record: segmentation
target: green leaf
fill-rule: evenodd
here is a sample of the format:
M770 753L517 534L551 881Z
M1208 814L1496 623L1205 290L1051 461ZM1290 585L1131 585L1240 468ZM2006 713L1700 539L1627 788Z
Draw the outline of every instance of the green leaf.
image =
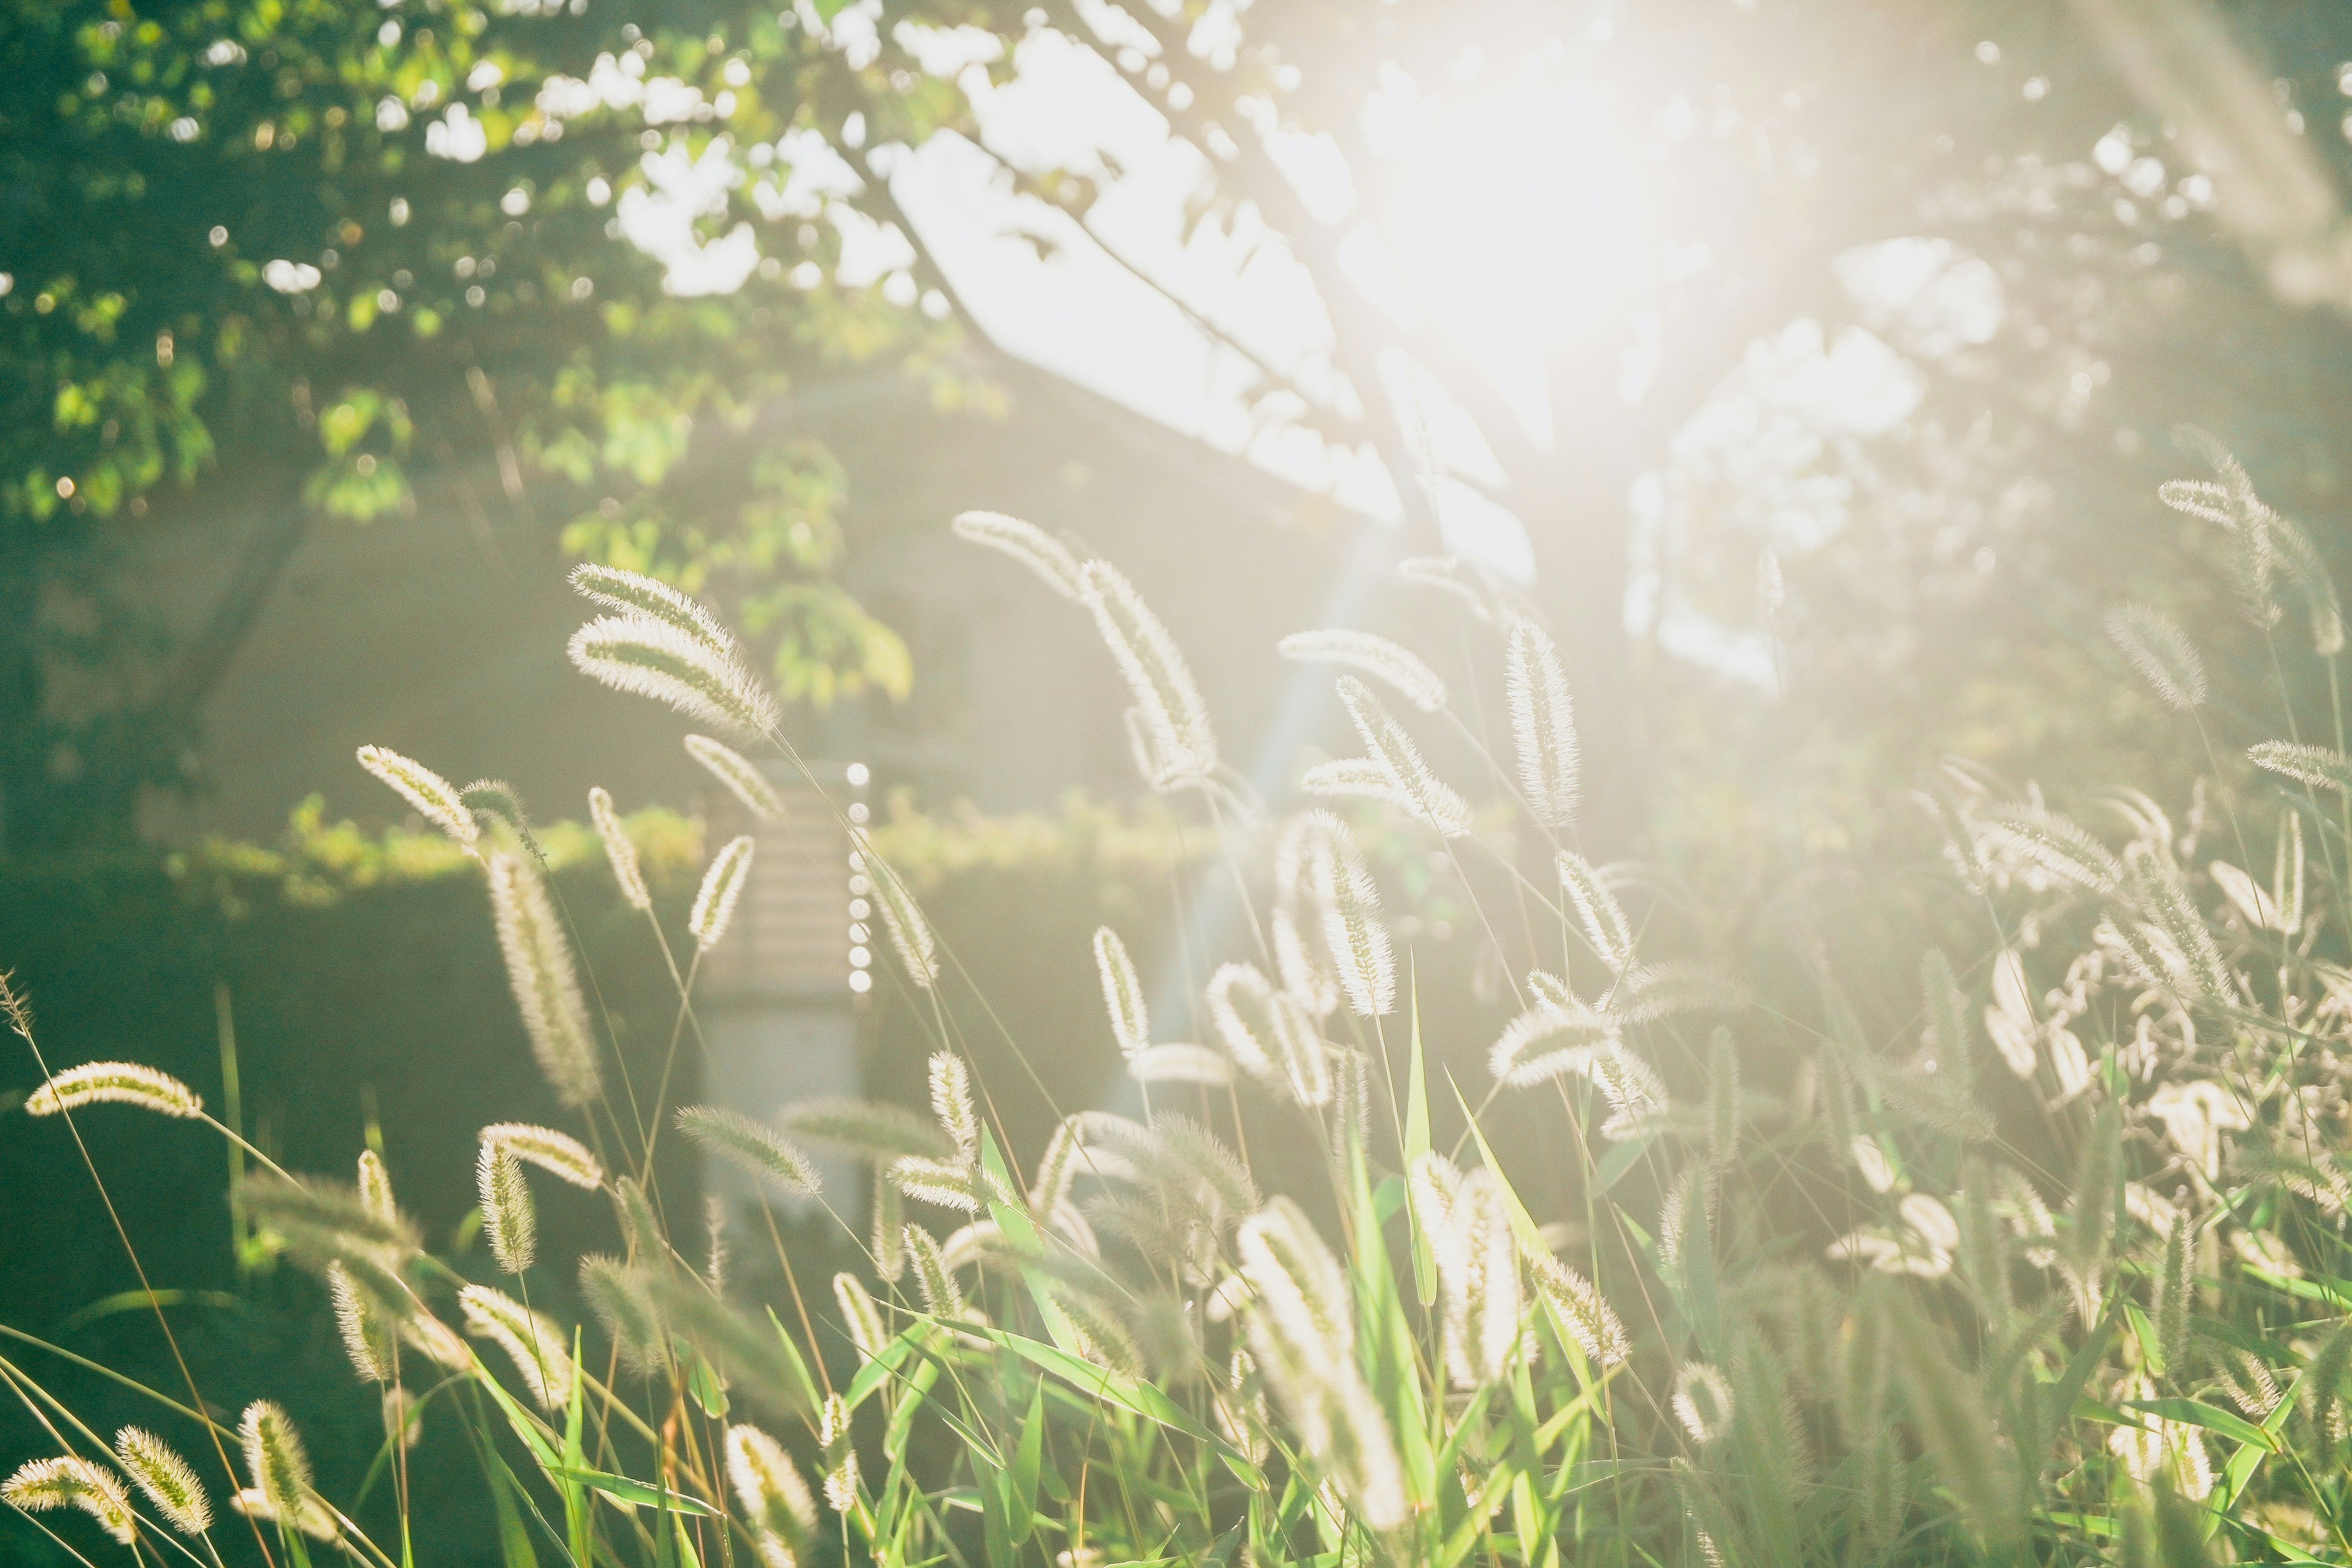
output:
M1036 1382L1008 1479L1007 1510L1012 1543L1017 1547L1027 1540L1037 1522L1034 1507L1042 1460L1042 1447L1045 1425L1044 1406L1044 1382Z
M1412 1010L1407 1108L1402 1139L1404 1157L1408 1170L1418 1157L1432 1149L1425 1066L1418 1002L1416 975ZM1431 1245L1415 1218L1412 1223L1412 1256L1417 1302L1425 1309L1435 1300L1436 1280Z
M2177 1398L2125 1401L2126 1408L2147 1412L2174 1422L2201 1427L2271 1453L2282 1451L2280 1442L2273 1434L2229 1411L2191 1399Z
M679 1513L702 1517L719 1517L716 1510L692 1497L623 1476L586 1468L559 1468L549 1472L551 1478L576 1483L613 1498L628 1506L664 1508Z

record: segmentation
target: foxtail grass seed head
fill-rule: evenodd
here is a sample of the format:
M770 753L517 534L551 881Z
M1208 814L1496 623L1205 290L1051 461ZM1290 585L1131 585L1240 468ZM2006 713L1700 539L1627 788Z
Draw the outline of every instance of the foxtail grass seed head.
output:
M895 1162L887 1169L889 1184L908 1198L968 1214L978 1214L985 1202L980 1176L967 1160L943 1161L908 1155ZM900 1241L895 1235L882 1239L892 1260L884 1270L894 1278L898 1267Z
M819 1526L816 1504L798 1468L781 1444L761 1429L744 1424L729 1427L724 1442L728 1479L745 1517L760 1541L762 1558L773 1568L780 1568L767 1541L775 1537L787 1550L783 1568L790 1568L789 1549L804 1542Z
M660 1316L636 1271L614 1258L600 1255L583 1257L580 1267L581 1293L611 1341L624 1365L638 1375L649 1375L661 1365L666 1351L666 1339Z
M642 871L636 848L618 814L610 794L599 785L589 792L591 817L625 902L642 911L652 908L651 895Z
M1391 640L1373 634L1344 628L1294 633L1282 638L1276 647L1283 658L1297 662L1349 668L1385 683L1425 713L1439 711L1447 704L1447 691L1444 681L1423 660Z
M1454 556L1409 557L1399 562L1397 574L1407 582L1439 590L1459 600L1480 623L1492 624L1497 617L1492 594L1483 574L1475 565Z
M1232 1058L1208 1047L1186 1043L1166 1043L1149 1047L1127 1060L1129 1077L1140 1084L1187 1084L1211 1088L1222 1088L1232 1082Z
M1588 1359L1603 1370L1625 1361L1630 1353L1630 1342L1620 1320L1592 1282L1542 1247L1530 1247L1524 1252L1530 1278L1538 1295L1551 1306Z
M1225 964L1213 976L1207 994L1211 1016L1222 1041L1242 1069L1282 1088L1296 1102L1310 1108L1327 1103L1331 1096L1328 1055L1315 1020L1298 998L1276 990L1255 966L1237 963Z
M1496 1079L1511 1087L1523 1087L1569 1075L1590 1076L1596 1052L1616 1040L1616 1026L1608 1017L1572 995L1559 1002L1542 1000L1507 1026L1489 1052L1489 1066Z
M125 1546L133 1543L137 1523L125 1489L116 1474L89 1460L70 1456L32 1461L20 1466L0 1487L0 1500L29 1514L74 1507L91 1516L110 1536Z
M560 1131L532 1124L508 1122L484 1126L478 1138L482 1146L498 1146L519 1161L540 1169L570 1184L591 1192L604 1185L605 1173L595 1156L580 1142Z
M326 1276L339 1331L356 1374L364 1382L383 1384L392 1381L394 1363L394 1330L377 1305L362 1290L341 1262L329 1264Z
M858 1467L852 1429L850 1406L841 1394L828 1394L820 1410L819 1437L827 1468L822 1483L826 1503L837 1513L847 1514L857 1505Z
M842 1099L819 1099L795 1102L782 1109L777 1119L782 1130L793 1137L845 1150L882 1164L905 1155L940 1157L951 1152L953 1147L935 1125L913 1111L896 1104Z
M508 1274L527 1272L536 1258L536 1211L520 1162L501 1145L486 1141L479 1145L477 1175L485 1237L497 1265Z
M508 782L493 778L480 778L470 783L458 791L459 801L478 827L500 828L536 859L544 860L543 850L531 832L528 812L519 792Z
M1339 696L1371 759L1381 767L1392 796L1445 838L1468 835L1473 822L1467 803L1432 770L1410 736L1365 683L1352 676L1341 675L1337 682Z
M373 1149L362 1150L356 1163L356 1191L362 1205L388 1226L396 1226L400 1224L398 1209L388 1170L382 1157Z
M1149 1015L1140 982L1122 940L1113 929L1106 925L1096 931L1093 945L1101 986L1115 1040L1124 1058L1134 1058L1150 1047Z
M679 1130L699 1146L799 1196L813 1197L821 1190L821 1179L812 1161L778 1131L739 1112L718 1107L698 1105L681 1108L676 1116Z
M642 616L664 623L684 635L723 652L735 647L732 635L708 607L670 584L652 577L622 568L590 563L575 567L568 578L574 590L592 602L620 614Z
M1299 775L1300 793L1313 797L1369 799L1410 812L1417 811L1416 804L1398 788L1389 769L1373 758L1328 760L1310 765Z
M2341 795L2352 795L2352 759L2338 752L2316 746L2273 741L2257 743L2247 750L2249 757L2257 766L2314 787L2330 790Z
M2189 1372L2189 1319L2193 1305L2195 1221L2187 1214L2177 1214L2168 1230L2154 1284L2153 1323L2167 1371L2173 1379L2185 1381Z
M311 1469L303 1441L283 1408L267 1400L251 1403L243 1412L239 1430L248 1476L274 1519L295 1523L299 1529L319 1506L314 1497Z
M940 1125L962 1158L969 1160L977 1156L980 1138L980 1122L973 1099L969 1067L961 1057L950 1051L939 1051L929 1058L929 1081L931 1107Z
M540 1067L564 1106L578 1109L593 1103L601 1091L601 1067L570 950L542 882L531 867L511 855L495 854L489 858L488 883L499 942L511 989Z
M359 748L356 757L362 766L394 790L422 816L471 854L478 853L479 832L475 817L463 802L459 791L446 780L422 764L388 749L373 745Z
M936 938L921 909L895 869L875 852L869 837L861 829L855 836L858 848L857 869L870 883L886 931L909 980L919 988L929 989L940 976Z
M1255 1308L1270 1321L1289 1355L1314 1373L1330 1375L1351 1357L1355 1329L1346 1273L1303 1211L1290 1198L1279 1196L1241 1224L1235 1244L1242 1279L1248 1284Z
M1531 621L1516 617L1509 626L1507 643L1506 692L1524 795L1537 820L1551 828L1565 828L1573 822L1579 793L1580 753L1571 698L1559 655L1549 636Z
M202 1535L210 1528L214 1518L209 1498L191 1466L152 1431L128 1425L117 1431L114 1454L125 1471L163 1518L177 1531L193 1536Z
M845 1327L862 1362L873 1361L893 1340L877 1302L854 1273L844 1271L835 1274L833 1283L834 1293ZM899 1245L905 1245L902 1233Z
M1708 1363L1693 1361L1685 1363L1677 1374L1671 1404L1675 1415L1695 1444L1704 1447L1716 1442L1728 1431L1734 1414L1733 1390L1722 1372Z
M1328 812L1318 810L1304 814L1310 831L1302 883L1306 900L1318 914L1323 939L1352 1009L1360 1016L1381 1016L1395 1007L1395 961L1389 931L1381 920L1378 889L1347 826Z
M1988 816L1979 826L1979 847L2006 854L2045 875L2102 895L2113 892L2124 876L2122 867L2110 851L2078 826L2060 816L2027 809L2016 809Z
M2108 636L2166 705L2182 712L2201 707L2208 694L2207 677L2200 657L2184 631L2168 615L2152 606L2134 604L2111 608L2103 621Z
M1635 968L1634 942L1631 926L1622 908L1598 870L1572 851L1560 850L1556 861L1562 887L1591 948L1614 974L1624 976Z
M667 622L638 616L613 616L592 620L573 634L566 650L575 668L614 689L663 702L695 721L740 733L756 735L775 731L782 717L774 699L731 645L717 647Z
M497 1343L508 1354L533 1399L544 1411L559 1411L569 1404L575 1371L565 1347L569 1342L552 1321L494 1289L481 1284L463 1287L458 1295L471 1333Z
M124 1062L92 1062L66 1069L53 1076L26 1098L23 1107L29 1116L49 1116L99 1103L122 1103L173 1118L194 1118L202 1114L202 1099L178 1079L144 1065Z
M1709 1053L1709 1158L1720 1170L1737 1163L1742 1121L1741 1079L1738 1050L1728 1029L1718 1027L1711 1037Z
M958 515L950 525L958 537L1004 554L1027 567L1059 595L1076 602L1084 602L1087 594L1081 564L1062 543L1034 524L1001 513L970 510Z
M1219 759L1216 741L1205 704L1178 646L1129 582L1107 562L1095 561L1081 568L1082 596L1130 690L1153 744L1153 755L1160 770L1188 781L1204 780L1215 772Z
M782 820L785 814L782 800L755 765L721 742L698 734L688 734L683 742L688 752L721 784L759 820L768 822Z
M709 950L723 939L750 874L754 852L753 839L748 836L739 836L725 846L709 866L689 913L688 927L702 950Z
M910 1224L904 1230L904 1243L927 1311L935 1317L951 1321L961 1317L967 1308L961 1290L944 1266L939 1244L928 1230Z

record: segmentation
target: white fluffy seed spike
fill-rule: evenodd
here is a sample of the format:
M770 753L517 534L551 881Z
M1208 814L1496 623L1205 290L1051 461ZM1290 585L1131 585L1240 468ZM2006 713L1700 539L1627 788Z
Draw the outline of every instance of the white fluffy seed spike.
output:
M594 1101L601 1089L601 1068L570 952L546 892L534 870L514 856L501 853L490 856L488 883L500 944L511 988L539 1064L563 1104L576 1109Z
M608 792L599 785L589 792L591 817L625 903L640 910L651 910L651 895L641 868L637 852Z
M1324 940L1353 1011L1363 1016L1381 1016L1393 1010L1395 1004L1395 961L1388 930L1381 920L1378 889L1346 826L1327 811L1306 813L1310 833L1302 889L1319 918Z
M790 1568L790 1546L814 1532L819 1522L815 1503L803 1477L781 1444L763 1431L743 1424L730 1427L725 1436L726 1470L746 1519L751 1522L764 1561L773 1568ZM771 1536L785 1548L781 1563L770 1547Z
M382 1384L392 1381L394 1339L376 1307L362 1294L341 1262L329 1263L326 1277L338 1329L356 1374L364 1382Z
M479 1145L478 1163L478 1190L485 1236L496 1262L504 1272L520 1275L529 1269L536 1257L536 1212L520 1162L498 1143L486 1141Z
M1534 816L1548 827L1563 828L1572 824L1578 800L1580 757L1570 689L1556 648L1549 637L1530 620L1514 618L1507 633L1506 691L1524 793Z
M478 853L478 827L470 811L464 805L457 789L439 774L409 758L383 747L371 745L359 748L356 758L362 766L402 795L417 812L471 854Z
M581 595L608 609L662 622L719 651L731 650L735 645L731 634L706 606L669 584L627 569L591 563L575 567L568 580Z
M717 779L760 821L777 821L784 816L783 803L765 778L752 763L719 741L698 734L688 734L683 742L689 754Z
M1139 976L1121 939L1112 928L1104 925L1096 931L1093 945L1103 993L1114 1037L1123 1057L1131 1059L1150 1047L1148 1011Z
M1635 963L1632 930L1623 911L1596 869L1574 852L1562 850L1558 858L1558 868L1563 888L1596 954L1621 978L1633 969Z
M958 537L1004 554L1026 566L1056 593L1067 599L1083 603L1086 594L1082 566L1066 547L1035 525L1004 514L982 510L969 510L958 515L950 525Z
M1154 755L1162 769L1190 780L1204 779L1214 773L1218 761L1217 745L1205 704L1176 643L1127 579L1109 564L1097 560L1081 568L1084 600L1095 616L1097 626L1134 698L1154 745Z
M656 700L700 722L748 734L763 734L776 729L782 716L772 697L732 647L719 647L670 623L640 615L602 616L580 627L566 645L569 658L582 672L614 689Z
M1364 681L1344 674L1337 681L1340 698L1371 759L1380 764L1395 798L1445 837L1463 837L1471 830L1471 815L1466 802L1431 770L1412 739Z
M1286 1090L1298 1104L1312 1107L1328 1102L1331 1090L1328 1057L1315 1021L1300 999L1275 989L1255 966L1233 962L1219 968L1206 991L1212 1019L1223 1044L1241 1068Z
M2260 767L2310 785L2352 795L2352 757L2322 747L2283 742L2263 742L2249 748L2248 756Z
M1533 1248L1525 1253L1529 1273L1538 1295L1550 1303L1587 1356L1597 1366L1604 1369L1625 1361L1630 1353L1630 1343L1619 1319L1593 1284L1546 1249Z
M28 1115L47 1116L97 1103L123 1103L173 1118L194 1118L202 1114L202 1100L182 1081L144 1065L124 1062L94 1062L73 1067L55 1075L26 1099L24 1109Z
M2204 703L2208 693L2207 674L2195 647L2172 617L2154 606L2134 604L2110 609L2103 621L2109 636L2166 705L2182 712L2193 710Z
M142 1427L127 1426L119 1430L115 1441L115 1457L140 1489L173 1528L190 1536L202 1535L211 1527L213 1517L210 1500L192 1468L163 1440Z
M814 1196L820 1191L820 1176L809 1158L775 1131L738 1112L712 1106L687 1106L678 1110L677 1121L681 1131L707 1151L722 1154L798 1195Z
M308 1522L321 1507L313 1493L310 1466L301 1439L284 1409L270 1401L256 1401L244 1410L239 1428L248 1476L272 1517L292 1522L308 1532Z
M511 1122L486 1125L478 1136L482 1146L498 1146L516 1159L534 1166L574 1186L592 1191L601 1188L604 1180L604 1169L593 1154L576 1139L555 1130L531 1124Z
M1714 1443L1727 1432L1735 1409L1731 1386L1721 1372L1710 1363L1696 1361L1684 1363L1676 1377L1671 1406L1695 1444L1704 1447Z
M702 950L711 949L723 939L748 879L754 854L754 842L749 835L738 837L723 847L709 866L689 913L688 927Z
M135 1518L121 1479L102 1467L79 1458L63 1457L32 1461L19 1467L0 1487L0 1500L28 1513L74 1507L89 1514L117 1542L129 1546L135 1538Z
M1423 660L1395 642L1374 634L1338 628L1290 634L1276 645L1281 657L1294 661L1350 668L1386 683L1423 712L1435 712L1446 706L1447 691L1444 680Z
M458 1294L470 1332L497 1342L511 1360L535 1402L544 1410L558 1411L569 1404L575 1371L564 1347L566 1341L553 1322L490 1287L468 1284Z
M969 1069L962 1058L950 1051L940 1051L929 1059L929 1083L932 1107L940 1127L954 1144L960 1155L967 1161L977 1155L981 1126L973 1100Z
M861 830L856 836L862 865L873 889L886 930L909 979L919 988L928 989L937 981L940 972L936 940L926 916L896 871L874 850L870 837Z

